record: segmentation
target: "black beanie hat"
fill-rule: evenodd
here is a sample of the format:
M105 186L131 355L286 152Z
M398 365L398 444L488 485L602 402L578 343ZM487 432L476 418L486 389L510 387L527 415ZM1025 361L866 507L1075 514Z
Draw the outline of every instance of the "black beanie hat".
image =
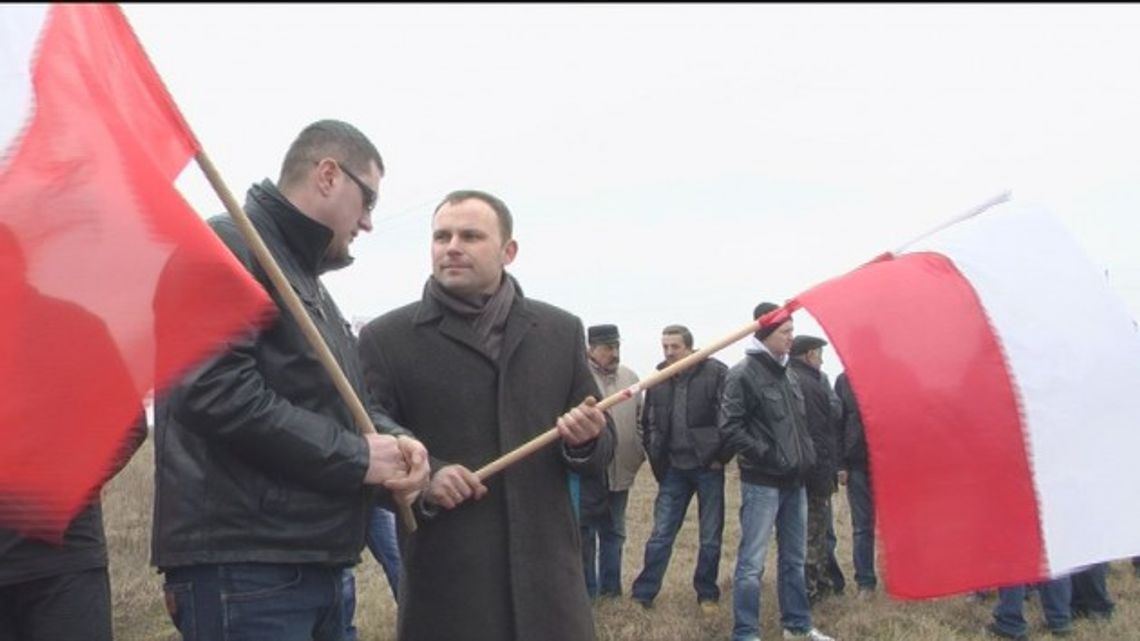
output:
M761 302L753 309L753 317L755 321L764 315L775 310L779 309L779 306L770 302ZM757 339L762 341L775 331L782 323L758 329L754 334Z

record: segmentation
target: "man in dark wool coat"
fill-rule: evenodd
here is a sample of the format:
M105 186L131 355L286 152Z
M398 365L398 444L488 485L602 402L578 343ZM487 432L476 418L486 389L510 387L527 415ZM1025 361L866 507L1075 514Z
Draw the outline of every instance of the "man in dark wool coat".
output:
M423 442L431 456L431 482L418 502L419 528L401 539L404 564L400 582L398 636L401 641L582 641L596 638L580 554L580 537L569 494L568 470L585 475L601 475L612 456L615 437L611 421L593 405L598 391L587 364L582 323L574 314L525 296L516 280L503 270L517 255L510 211L498 197L476 190L449 193L434 212L432 222L432 274L425 286L422 299L371 321L361 332L359 348L367 383L376 399ZM481 482L472 471L521 445L556 424L561 440Z

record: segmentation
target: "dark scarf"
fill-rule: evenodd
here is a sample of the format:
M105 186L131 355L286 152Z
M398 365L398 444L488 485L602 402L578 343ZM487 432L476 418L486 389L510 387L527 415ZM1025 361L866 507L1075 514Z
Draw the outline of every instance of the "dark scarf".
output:
M497 362L499 356L508 315L516 297L517 285L513 277L504 271L500 287L491 295L480 294L476 300L457 296L443 287L434 277L429 277L424 291L446 309L469 322L477 337L484 352Z

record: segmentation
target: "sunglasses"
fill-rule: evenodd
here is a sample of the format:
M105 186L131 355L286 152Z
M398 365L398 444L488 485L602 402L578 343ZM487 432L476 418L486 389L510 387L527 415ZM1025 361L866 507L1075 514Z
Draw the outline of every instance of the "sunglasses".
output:
M343 163L336 161L339 168L347 176L359 187L362 192L365 211L371 212L374 208L377 202L377 192L371 188L358 177L349 170Z

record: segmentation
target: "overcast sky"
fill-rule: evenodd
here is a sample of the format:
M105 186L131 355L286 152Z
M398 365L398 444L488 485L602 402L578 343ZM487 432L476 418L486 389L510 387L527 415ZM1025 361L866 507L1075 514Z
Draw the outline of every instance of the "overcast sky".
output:
M430 212L444 194L459 187L489 190L504 199L514 212L519 255L512 268L526 294L569 309L587 325L608 322L620 325L624 362L644 377L660 359L659 330L668 323L687 324L701 346L742 326L760 300L779 302L901 244L1002 191L1012 190L1014 199L1042 203L1059 216L1137 315L1140 306L1140 73L1140 5L659 5L245 5L125 5L125 11L184 115L240 200L251 183L276 176L287 145L308 122L331 117L353 122L378 145L387 167L372 234L356 239L354 266L325 278L347 318L374 316L418 298L429 273ZM189 202L205 217L223 209L193 165L178 182ZM821 333L802 311L795 316L800 332ZM743 343L718 354L729 365L741 357ZM834 375L841 367L830 350L824 367ZM1057 313L1080 314L1058 299Z

